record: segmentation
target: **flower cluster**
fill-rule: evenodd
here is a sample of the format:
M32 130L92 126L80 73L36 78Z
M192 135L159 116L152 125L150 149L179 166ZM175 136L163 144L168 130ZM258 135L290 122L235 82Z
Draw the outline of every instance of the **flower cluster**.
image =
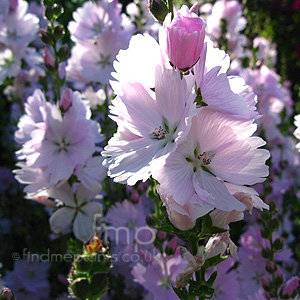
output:
M68 286L72 296L85 299L91 295L105 299L177 300L182 299L299 299L297 260L299 256L296 222L289 219L300 211L299 198L299 149L295 137L300 139L300 115L294 117L294 105L289 88L290 83L281 79L275 68L277 52L272 40L256 35L254 24L247 24L250 12L237 0L208 1L204 4L178 7L179 2L161 0L135 1L122 5L118 0L74 1L44 0L41 5L27 0L3 0L0 4L0 82L6 104L0 107L9 110L3 120L9 120L0 148L14 151L12 139L18 144L15 156L17 169L10 171L8 166L15 163L8 160L0 171L0 190L4 200L14 198L15 202L2 200L0 210L0 233L20 242L13 252L19 253L22 242L24 261L15 261L14 268L6 259L16 245L3 243L3 267L0 288L7 286L0 296L12 295L10 289L21 299L67 299L67 294L57 295ZM62 251L76 258L67 281L66 262L53 262ZM52 263L25 262L24 256L27 249L40 259L46 249ZM24 202L14 178L24 187L25 198L35 200ZM39 242L34 231L26 235L36 223L41 225ZM12 221L4 214L13 211ZM24 207L33 208L24 214ZM59 269L56 279L52 273Z
M249 89L242 78L235 76L227 77L226 72L229 66L229 58L225 52L213 47L210 40L204 40L205 23L191 10L183 5L171 22L171 14L168 15L160 32L160 45L149 35L137 35L132 38L128 50L121 50L114 65L116 71L113 75L117 81L110 82L117 97L112 102L110 109L111 117L118 125L118 131L101 153L106 158L104 163L108 168L108 174L114 181L133 185L139 180L145 181L151 176L159 182L159 193L167 208L170 219L177 227L186 230L194 227L196 219L215 209L229 212L233 210L242 212L247 208L230 191L242 189L253 203L256 196L244 186L262 182L268 174L268 168L264 163L269 157L269 151L259 148L266 144L261 138L252 136L256 129L254 121L258 116L255 105L256 97ZM138 63L136 59L136 52L140 53ZM232 189L227 188L227 183L233 185ZM153 54L149 60L147 53Z
M130 37L132 33L132 29L130 23L124 14L121 14L121 4L114 1L106 1L96 3L92 1L85 2L83 6L73 13L74 21L70 22L68 28L71 34L71 38L75 43L66 69L67 73L67 80L75 82L99 82L107 85L112 69L112 63L120 49L126 48Z
M74 216L76 217L74 224L74 231L77 237L86 241L92 236L92 229L93 215L100 210L100 203L86 203L101 191L101 181L106 175L106 170L102 165L102 157L94 155L102 149L96 146L102 140L99 124L91 119L91 110L82 99L80 93L66 89L58 106L47 101L41 90L36 90L25 105L26 114L21 117L15 135L15 140L23 146L17 153L18 160L22 160L17 165L21 168L14 171L19 182L27 185L24 189L29 198L47 196L62 201L66 206L53 214L50 220L51 225L55 232L60 232L71 223ZM72 182L68 183L72 176L76 176L79 186L74 186L72 191ZM87 217L89 221L80 219Z
M3 1L3 8L1 8L0 19L0 84L7 78L17 76L21 70L21 64L23 59L29 67L34 69L40 75L44 72L39 65L43 60L33 47L29 47L29 45L36 37L37 32L39 28L38 24L39 20L36 16L27 12L28 8L28 2L21 0L16 1Z

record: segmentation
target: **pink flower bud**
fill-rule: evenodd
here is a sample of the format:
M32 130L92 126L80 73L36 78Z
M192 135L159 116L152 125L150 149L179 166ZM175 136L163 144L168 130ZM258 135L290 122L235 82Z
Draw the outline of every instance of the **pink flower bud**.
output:
M47 68L54 68L55 66L55 60L53 56L48 49L49 48L45 48L45 50L43 58L44 58L44 62Z
M205 35L205 29L206 25L204 21L200 18L193 12L189 10L187 6L183 5L171 22L171 13L167 16L164 23L164 27L166 31L166 52L172 65L183 71L187 70L196 64L200 56L203 47Z
M176 251L177 247L178 239L176 235L173 239L172 237L172 240L168 243L167 247L173 251L174 252Z
M66 112L68 110L72 103L71 102L71 90L67 88L64 93L60 101L60 109L64 112Z
M295 276L291 278L284 284L282 292L282 294L285 296L291 297L293 293L294 293L298 286L299 281L299 277Z
M268 278L264 277L261 277L261 284L264 290L269 291L270 289L271 282Z
M158 232L157 234L157 238L159 241L163 241L166 240L167 236L166 232Z
M135 188L132 192L131 197L132 202L138 203L136 202L138 202L140 197L138 192Z

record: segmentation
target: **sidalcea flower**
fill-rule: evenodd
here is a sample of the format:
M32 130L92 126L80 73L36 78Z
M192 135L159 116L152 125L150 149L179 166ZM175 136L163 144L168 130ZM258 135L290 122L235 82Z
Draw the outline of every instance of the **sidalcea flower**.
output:
M30 198L34 197L38 195L43 192L46 188L50 188L51 184L50 183L49 176L44 176L45 170L39 168L33 168L29 167L23 162L19 162L15 165L20 168L13 171L15 175L15 179L22 184L28 185L24 188L24 192L27 193L27 197Z
M194 68L196 86L202 101L206 103L209 106L217 110L232 114L239 119L248 120L253 119L258 117L258 113L256 110L256 105L257 99L254 93L250 92L249 87L241 77L237 76L227 76L226 73L229 67L230 60L228 55L223 51L217 48L214 48L212 41L207 40L203 48L200 59Z
M36 258L29 256L29 252L26 260L19 260L15 262L13 271L9 271L4 278L7 286L12 289L15 295L18 299L22 299L26 300L35 299L40 300L48 298L49 294L49 290L50 286L47 278L50 265L50 263L45 261L41 262L37 262ZM26 249L24 249L25 253L26 256Z
M112 31L119 32L123 35L127 35L129 40L129 35L131 35L131 31L129 27L128 27L124 18L124 14L121 14L122 9L122 5L115 1L109 1L106 0L96 3L92 1L88 1L84 3L82 7L78 8L73 14L74 21L71 21L68 26L69 32L70 30L72 40L75 42L93 41L98 39L102 35L108 31Z
M226 27L228 36L233 38L238 35L240 35L240 31L244 29L246 21L244 17L242 17L242 11L243 7L238 1L234 0L226 1L222 0L218 0L215 4L212 9L211 14L207 19L207 30L210 35L216 40L222 35L222 28L221 24L222 20L226 20Z
M215 289L214 296L214 300L223 300L227 299L234 300L242 300L239 296L239 287L240 287L238 275L236 271L233 267L236 262L236 260L229 256L226 260L219 264L215 267L211 268L206 272L205 276L207 281L209 279L213 272L217 271L218 275L213 285L214 291ZM264 298L260 298L261 300Z
M22 144L31 139L31 134L34 130L38 128L39 124L45 122L46 116L45 110L47 106L50 106L50 104L46 102L45 96L41 90L35 90L32 96L28 97L27 101L24 105L25 109L25 113L20 119L18 125L18 129L15 133L15 138L16 142Z
M68 27L71 33L71 39L76 43L72 50L71 57L68 62L67 70L67 80L74 81L88 82L92 81L107 84L111 78L110 75L113 70L112 64L119 50L127 48L129 40L133 31L130 25L126 21L126 16L121 13L122 5L116 1L111 1L106 0L96 3L89 1L72 14L75 21L70 22Z
M297 290L299 282L299 278L298 276L294 276L288 280L284 285L281 292L284 297L291 297Z
M120 51L113 64L115 71L111 75L116 79L109 81L116 95L121 95L123 85L127 83L132 83L139 82L146 88L154 88L155 84L155 72L157 65L162 65L162 59L160 46L154 38L148 34L137 34L131 38L128 49Z
M70 30L72 40L77 41L95 40L105 32L112 29L113 21L111 20L107 9L109 5L113 6L112 2L105 1L101 2L101 6L91 1L87 1L83 6L79 8L73 13L73 17L74 21L71 21L68 26L69 32Z
M150 162L158 158L175 150L178 145L186 138L191 122L191 117L194 113L195 109L193 102L193 96L188 90L185 80L180 78L179 72L171 69L164 69L158 66L156 70L155 83L155 92L146 89L139 83L129 84L125 84L123 88L123 96L118 96L112 103L110 110L112 119L118 123L118 130L114 137L109 141L102 154L105 158L104 165L108 167L108 175L113 178L115 182L126 183L133 186L138 180L147 180L151 174Z
M243 211L246 207L230 194L222 180L239 185L249 185L264 181L268 173L268 168L264 163L269 157L269 151L257 148L266 144L260 137L250 137L256 129L256 125L251 121L246 122L237 120L231 117L212 110L208 107L200 108L198 113L192 120L192 125L187 139L177 147L177 149L166 158L162 158L163 162L159 165L153 166L152 174L154 178L158 180L163 190L168 194L173 196L174 201L183 206L194 196L196 195L199 202L203 205L210 205L221 210L230 211L234 209L238 211Z
M97 149L95 144L101 141L100 130L99 125L94 121L89 119L91 113L78 92L73 92L69 95L72 103L67 112L63 115L57 106L45 102L42 92L36 91L28 104L26 117L22 117L19 126L17 137L20 142L25 142L22 147L17 153L19 159L26 159L26 165L31 168L39 168L39 172L42 171L44 177L49 179L50 185L54 185L60 181L67 180L72 174L76 166L80 165L84 165Z
M14 77L20 72L21 68L21 61L20 57L14 54L12 50L8 48L3 48L5 49L0 48L0 83L1 83L8 77Z
M104 220L112 226L107 227L107 236L110 238L114 253L122 254L131 254L147 250L152 251L153 245L152 243L155 236L155 230L147 226L145 219L148 212L145 212L145 203L141 201L135 205L127 200L125 200L120 203L116 203L108 212Z
M144 266L140 263L135 265L132 270L132 274L135 278L134 280L142 285L155 299L160 300L175 300L179 299L175 293L172 287L175 283L175 279L177 274L183 270L186 264L182 259L180 255L168 256L159 254L154 257L153 263Z
M28 7L29 6L28 2L23 0L18 0L20 1L16 1L16 7L10 10L8 14L6 19L2 22L0 18L0 42L12 46L22 46L27 45L34 39L39 27L38 25L39 19L34 15L27 13Z
M76 166L75 170L75 174L80 181L87 189L92 191L96 193L100 192L100 191L102 187L101 181L106 177L107 173L107 169L101 165L104 159L104 158L100 156L94 156L90 158L89 158L85 164Z
M193 273L199 270L203 265L205 261L205 257L204 253L205 249L204 246L200 246L197 251L196 255L194 257L186 248L182 247L181 248L183 259L188 262L188 263L183 271L178 274L176 278L176 287L178 288L182 288L186 286L187 285L187 281L192 277Z
M164 22L163 27L160 33L160 43L166 52L172 65L181 70L187 70L193 66L198 61L203 47L205 35L205 31L206 23L196 14L189 10L187 6L183 5L179 11L176 14L173 20L171 20L171 13L168 14Z
M168 216L170 220L174 226L181 230L188 230L194 227L198 218L205 215L214 208L212 205L203 205L198 199L197 195L193 195L191 199L185 204L181 205L175 201L173 197L164 192L164 190L159 186L157 186L157 190L163 203L167 210Z
M235 198L245 205L245 209L249 210L251 215L253 207L257 208L261 210L270 208L269 206L262 201L259 197L258 193L252 188L244 186L240 186L232 184L226 183L225 184L228 190ZM210 218L211 216L213 226L221 228L225 227L228 223L239 221L244 219L244 213L240 211L233 210L229 212L224 211L216 209L210 213Z
M207 259L214 257L218 255L223 255L228 248L233 257L237 257L237 248L230 238L229 231L223 233L214 235L210 238L205 246L201 246L199 247L195 256L192 255L186 248L182 247L181 248L184 260L188 262L185 269L176 277L176 288L182 288L187 285L188 280L192 277L193 273L199 270L203 265Z
M94 218L95 214L102 214L102 205L97 202L89 201L95 196L94 192L87 190L81 183L76 187L74 192L68 182L57 188L52 188L48 190L48 196L54 198L63 202L65 206L60 208L54 212L50 219L51 228L55 233L59 233L66 229L73 221L73 231L76 237L82 241L86 242L92 237L93 233Z
M90 81L103 83L104 84L108 84L109 80L113 78L110 75L113 70L112 64L120 49L123 49L127 47L129 39L125 38L119 33L112 31L107 31L95 41L89 41L82 43L78 43L72 48L71 55L66 68L67 76L67 80L72 81L90 82Z

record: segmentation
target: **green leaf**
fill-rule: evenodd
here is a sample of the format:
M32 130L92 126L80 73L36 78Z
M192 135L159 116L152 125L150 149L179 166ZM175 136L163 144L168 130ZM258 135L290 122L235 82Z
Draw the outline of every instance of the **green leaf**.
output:
M278 219L272 219L270 223L270 228L272 232L277 231L279 228L280 224Z
M228 258L228 254L227 256L216 255L218 256L215 256L206 260L203 266L204 269L209 269L207 268L213 267L224 261Z
M215 271L210 277L207 281L207 285L211 287L212 287L214 282L217 277L217 271Z
M180 299L185 300L195 300L195 296L194 295L190 295L186 288L179 289L174 287L173 288L174 291Z
M262 248L262 257L266 259L272 260L273 259L273 255L271 249L267 248Z

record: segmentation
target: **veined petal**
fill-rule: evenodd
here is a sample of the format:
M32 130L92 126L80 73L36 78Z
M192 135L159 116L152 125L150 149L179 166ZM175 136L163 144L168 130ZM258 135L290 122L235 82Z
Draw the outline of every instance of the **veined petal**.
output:
M71 208L64 207L60 208L56 211L53 214L50 218L50 224L51 228L55 233L59 233L61 232L70 225L74 216L75 211Z
M221 210L226 211L230 211L234 209L238 211L245 211L245 205L240 202L231 195L224 184L218 179L209 173L202 170L199 170L197 181L194 181L194 187L197 193L202 189L206 191L211 194L214 198L214 207Z

